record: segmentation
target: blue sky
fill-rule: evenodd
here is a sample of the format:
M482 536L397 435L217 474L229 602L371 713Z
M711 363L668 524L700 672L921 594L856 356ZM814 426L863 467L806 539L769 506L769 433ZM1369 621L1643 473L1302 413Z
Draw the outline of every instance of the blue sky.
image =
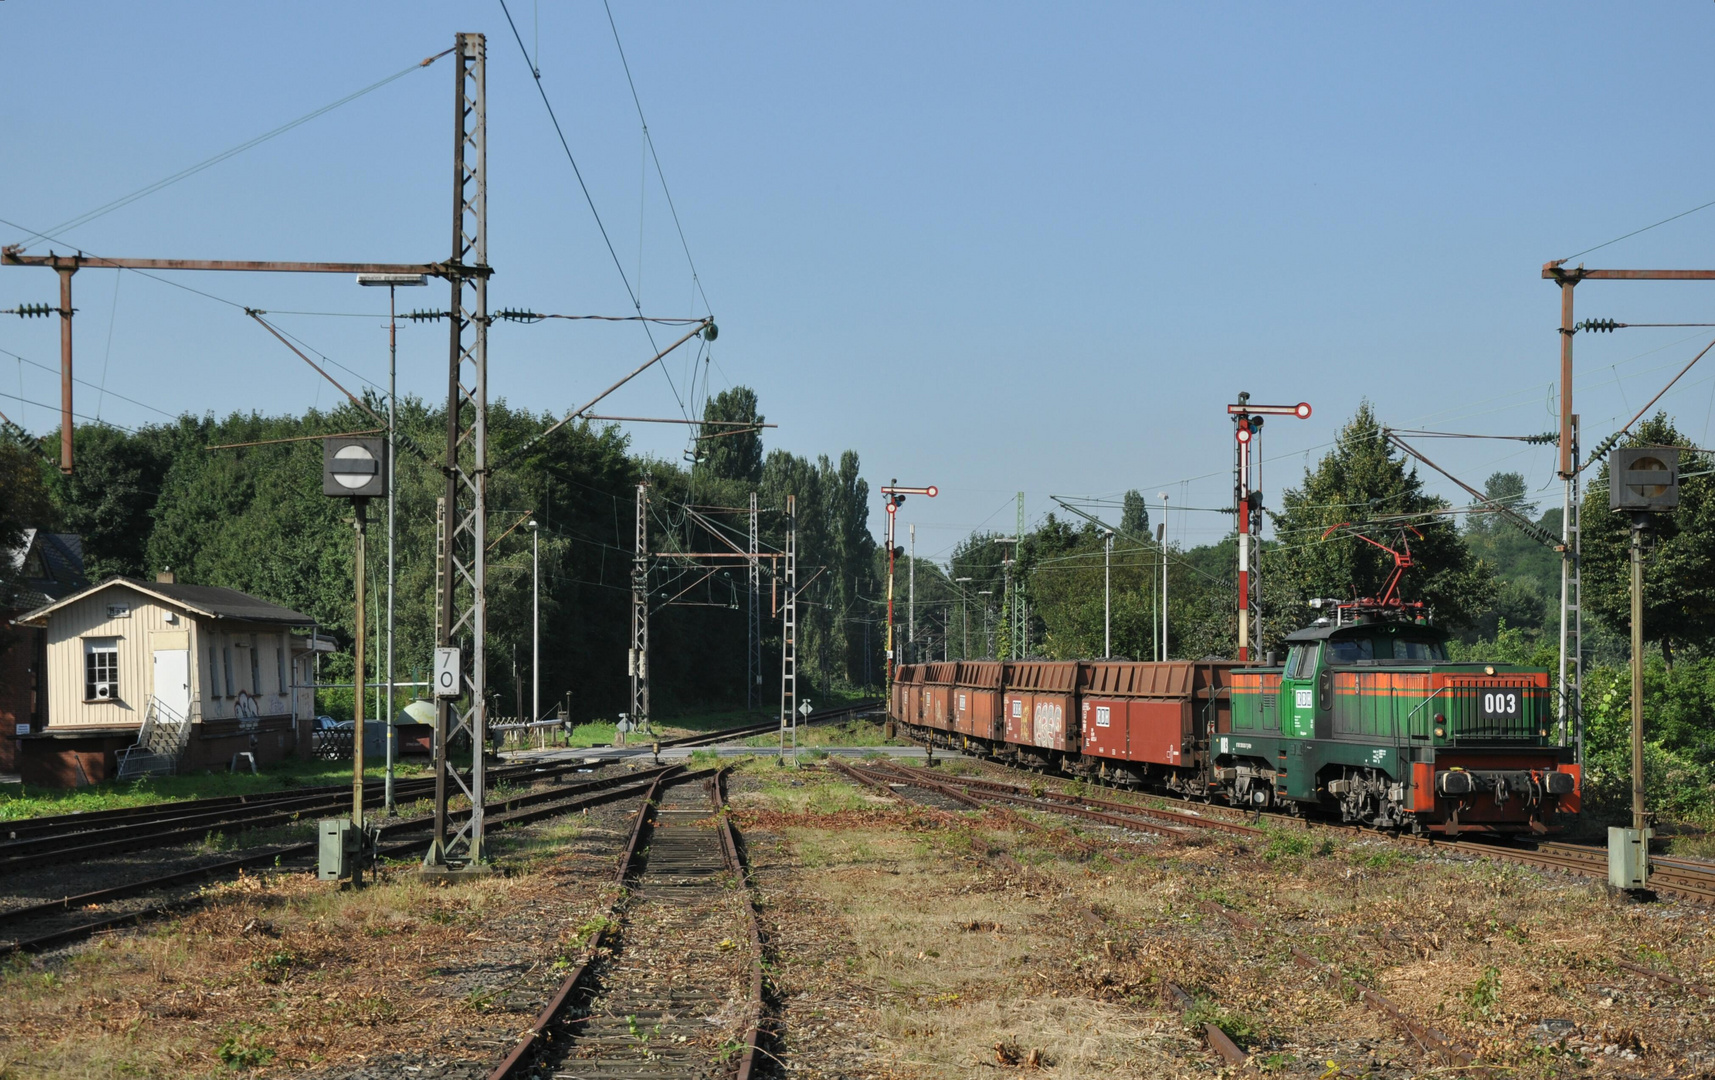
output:
M1035 519L1060 495L1169 491L1174 505L1217 506L1230 495L1231 432L1223 407L1242 389L1259 401L1312 401L1316 415L1267 428L1265 484L1271 505L1365 397L1389 424L1500 434L1549 431L1556 411L1558 297L1539 266L1715 198L1705 76L1715 5L1379 5L615 4L614 13L690 250L722 332L697 387L755 386L778 445L806 455L858 449L869 480L939 484L941 497L907 503L921 555L942 556L973 527L1009 528L1016 489ZM631 302L556 140L498 4L64 4L0 2L11 92L0 116L0 218L46 229L405 68L470 29L489 34L491 305L625 315ZM429 261L447 257L451 68L445 60L65 236L66 243L105 255ZM335 392L235 308L128 273L85 271L77 277L79 377L79 411L131 426L183 411L288 410L333 403ZM625 271L650 315L702 314L600 4L510 2ZM497 326L491 344L492 394L546 412L575 406L649 354L636 326ZM384 298L342 279L201 274L173 279L247 306L368 316L279 316L279 324L372 384L385 381ZM1580 336L1576 401L1592 445L1639 406L1715 332L1686 329ZM58 346L49 320L1 320L0 410L38 432L53 426L56 383ZM1710 285L1589 283L1579 289L1580 314L1632 321L1709 322ZM1715 207L1584 257L1589 266L1715 266ZM1553 451L1500 442L1438 441L1424 446L1472 483L1503 467L1550 486ZM603 405L625 415L679 415L695 366L687 354ZM444 386L445 330L413 326L401 332L401 389L433 397ZM1715 415L1715 369L1694 369L1662 403L1702 445ZM55 298L52 274L0 269L0 307ZM673 460L685 449L679 428L634 426L635 446ZM1189 544L1218 538L1229 518L1175 514L1172 535ZM439 288L401 294L406 307L443 305Z

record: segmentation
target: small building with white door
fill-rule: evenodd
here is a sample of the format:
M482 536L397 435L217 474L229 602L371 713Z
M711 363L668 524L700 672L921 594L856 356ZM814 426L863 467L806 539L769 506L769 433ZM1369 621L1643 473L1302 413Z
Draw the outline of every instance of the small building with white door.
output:
M46 629L46 726L18 737L18 766L25 784L70 786L118 776L119 761L135 754L141 738L178 770L228 767L234 753L249 752L259 765L308 750L313 705L313 618L236 590L179 583L167 572L154 582L116 576L16 618L16 624Z

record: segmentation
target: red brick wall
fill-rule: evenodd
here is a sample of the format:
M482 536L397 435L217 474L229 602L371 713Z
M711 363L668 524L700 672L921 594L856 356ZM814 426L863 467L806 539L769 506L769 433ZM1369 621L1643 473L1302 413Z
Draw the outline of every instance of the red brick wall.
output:
M40 668L40 650L45 642L45 632L34 628L13 627L8 623L21 612L0 611L0 773L17 772L19 744L15 737L16 726L22 722L37 731L42 720L35 715L37 710L36 673Z

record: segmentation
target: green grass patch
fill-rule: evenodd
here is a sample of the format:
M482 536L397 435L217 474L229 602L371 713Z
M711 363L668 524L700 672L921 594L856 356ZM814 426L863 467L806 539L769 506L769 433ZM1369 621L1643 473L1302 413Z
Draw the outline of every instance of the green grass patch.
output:
M22 784L0 785L0 821L82 812L90 812L197 799L322 786L350 785L353 776L350 762L293 762L275 764L256 775L224 772L108 781L87 787L68 790L28 787ZM403 779L428 773L428 765L396 763L395 775ZM365 778L379 781L386 774L383 763L365 769Z

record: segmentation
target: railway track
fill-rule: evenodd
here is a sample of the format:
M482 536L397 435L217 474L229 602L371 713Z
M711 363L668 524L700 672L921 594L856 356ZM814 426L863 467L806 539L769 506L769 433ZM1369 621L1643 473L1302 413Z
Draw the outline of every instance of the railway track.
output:
M1550 841L1518 842L1395 835L1374 829L1317 821L1269 810L1259 816L1299 828L1326 829L1396 840L1430 849L1456 850L1470 855L1519 863L1605 881L1607 877L1607 855L1603 849ZM1715 864L1653 856L1650 865L1650 889L1700 903L1715 904ZM1122 813L1179 818L1194 817L1187 813L1141 807L1123 802L1085 798L1044 787L1031 796L1057 802L1110 809ZM1223 831L1258 833L1262 830L1199 812L1194 818L1201 826ZM945 775L941 780L975 789L983 787L1013 789L1003 793L1016 799L1018 790L1012 785ZM1176 801L1191 805L1206 805L1182 796L1152 794L1150 798ZM1006 763L990 761L994 765L1013 770ZM1244 811L1230 810L1236 816Z
M160 804L153 806L21 820L3 826L10 838L0 842L0 872L15 872L47 865L200 840L212 833L229 834L281 826L348 811L353 798L350 785L331 786ZM489 773L496 784L556 779L572 772L601 766L569 762L560 764L504 766ZM433 795L433 779L411 779L395 784L396 803L408 803ZM365 783L365 806L381 806L384 800L380 782Z
M780 728L778 720L771 720L755 724L658 742L659 748L692 747L707 746L730 741L778 732ZM850 719L880 708L882 703L878 698L840 707L813 712L802 722L801 727Z
M707 770L653 781L618 869L619 896L583 962L569 975L520 1042L494 1070L488 1080L642 1080L653 1077L749 1079L756 1066L763 1021L762 940L744 861L725 812L724 771Z
M183 894L184 886L235 876L244 869L277 866L302 873L314 871L315 841L263 849L237 858L0 912L0 956L55 947L100 933L184 910L203 902L201 893ZM617 774L489 801L485 828L502 831L614 801L644 795L657 778L674 775L682 766L665 766L628 774ZM422 854L429 845L433 827L432 814L383 822L378 829L377 858L400 858ZM124 903L142 897L142 904Z

